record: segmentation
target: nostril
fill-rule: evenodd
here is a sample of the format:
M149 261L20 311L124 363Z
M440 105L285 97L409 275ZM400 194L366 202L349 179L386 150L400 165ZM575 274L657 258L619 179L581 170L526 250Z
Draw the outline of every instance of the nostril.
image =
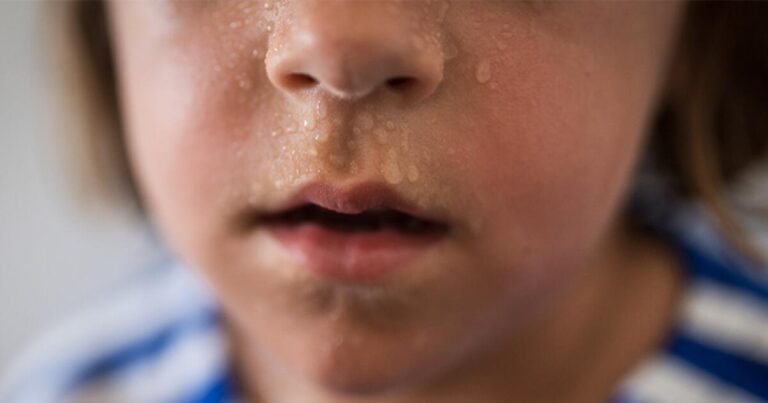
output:
M319 82L311 75L304 73L292 73L285 76L283 80L283 84L287 89L294 90L306 89L315 85Z
M400 77L395 77L390 79L386 81L387 86L392 89L401 91L406 90L412 87L416 84L416 79L409 77L402 76Z

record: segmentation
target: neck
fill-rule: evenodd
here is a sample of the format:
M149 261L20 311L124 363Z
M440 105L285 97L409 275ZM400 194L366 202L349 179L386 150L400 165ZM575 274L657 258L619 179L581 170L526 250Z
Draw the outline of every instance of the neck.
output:
M255 351L255 347L241 343L235 338L234 347L242 361L237 363L247 394L255 402L286 403L299 402L412 403L481 401L486 402L567 402L572 403L604 401L612 395L614 387L626 373L659 345L672 322L680 293L681 277L675 255L657 240L626 230L626 226L618 224L583 273L558 296L554 304L524 331L477 356L452 373L402 393L367 397L340 397L314 385L301 383L296 376L285 376L277 360L270 360Z

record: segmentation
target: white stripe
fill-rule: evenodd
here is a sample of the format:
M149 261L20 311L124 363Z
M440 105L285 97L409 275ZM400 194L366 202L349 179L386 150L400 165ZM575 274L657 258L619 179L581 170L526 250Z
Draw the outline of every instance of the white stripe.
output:
M9 367L9 371L0 378L0 401L5 401L18 393L43 396L46 389L55 394L71 375L71 371L134 342L148 337L169 324L212 306L212 299L196 277L184 267L174 266L165 269L161 272L150 276L126 290L116 298L112 295L105 305L90 308L47 334L42 339L35 342Z
M639 403L761 403L759 400L735 388L729 386L673 357L655 357L633 372L621 386L620 392L629 397L630 401Z
M764 301L735 289L706 280L697 280L692 283L682 311L681 326L694 337L707 343L740 355L746 356L764 363L768 364L768 304Z

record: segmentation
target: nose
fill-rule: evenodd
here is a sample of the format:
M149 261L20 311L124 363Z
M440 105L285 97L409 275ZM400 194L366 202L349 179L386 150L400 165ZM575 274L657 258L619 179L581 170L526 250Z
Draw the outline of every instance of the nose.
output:
M438 41L428 32L418 32L403 15L407 10L386 9L381 3L353 1L342 1L296 2L289 5L277 22L266 60L267 75L275 87L288 94L296 95L308 90L319 89L342 99L355 100L363 98L378 90L390 91L407 100L417 102L426 98L436 90L443 78L443 59Z

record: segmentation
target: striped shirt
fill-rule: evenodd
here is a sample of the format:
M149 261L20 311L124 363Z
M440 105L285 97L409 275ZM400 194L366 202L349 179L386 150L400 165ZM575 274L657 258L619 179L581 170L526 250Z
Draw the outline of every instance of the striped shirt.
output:
M118 297L94 307L49 335L13 365L0 384L0 403L60 402L95 403L235 402L239 400L237 386L229 370L228 346L222 330L220 315L214 300L193 272L173 263L149 276ZM763 268L752 267L728 248L703 209L692 207L671 219L667 216L662 235L675 246L684 264L687 281L673 330L668 334L664 344L629 372L617 386L611 403L746 403L768 402L768 279Z

